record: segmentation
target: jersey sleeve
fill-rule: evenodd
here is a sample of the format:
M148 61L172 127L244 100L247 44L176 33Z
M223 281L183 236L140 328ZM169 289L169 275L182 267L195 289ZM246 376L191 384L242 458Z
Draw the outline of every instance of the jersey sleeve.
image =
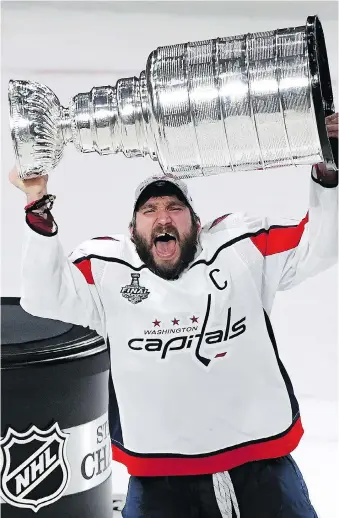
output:
M23 250L21 280L21 305L25 311L36 316L68 322L90 328L105 338L105 315L98 288L91 266L91 261L87 258L89 254L89 242L85 243L76 249L69 257L65 255L57 233L48 233L38 228L36 224L31 226L27 221L25 231L25 237Z
M307 278L325 270L337 263L338 249L338 187L329 188L321 185L312 179L311 181L309 210L301 221L287 220L273 220L269 218L265 218L256 229L251 228L251 240L264 259L263 268L263 290L265 296L273 295L276 291L289 289L297 285Z

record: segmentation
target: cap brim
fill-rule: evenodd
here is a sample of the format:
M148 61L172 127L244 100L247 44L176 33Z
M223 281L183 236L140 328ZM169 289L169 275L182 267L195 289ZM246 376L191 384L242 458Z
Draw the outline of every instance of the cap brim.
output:
M175 196L186 205L190 207L191 206L190 202L185 195L181 189L173 182L169 181L165 179L156 180L143 188L135 202L134 211L138 211L141 206L145 203L152 197L171 196Z

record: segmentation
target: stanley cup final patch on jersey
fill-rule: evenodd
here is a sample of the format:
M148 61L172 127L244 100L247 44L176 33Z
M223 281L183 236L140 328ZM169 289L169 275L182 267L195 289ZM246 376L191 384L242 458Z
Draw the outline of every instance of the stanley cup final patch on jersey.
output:
M59 500L67 488L70 478L70 467L66 455L66 445L69 435L60 430L57 422L44 431L33 425L26 432L20 433L9 427L4 438L0 441L1 449L1 480L0 491L2 499L10 505L21 508L28 508L36 512L43 507L51 504Z
M121 293L123 297L133 304L137 304L144 300L148 297L150 293L148 289L139 285L140 273L131 273L131 283L121 288Z

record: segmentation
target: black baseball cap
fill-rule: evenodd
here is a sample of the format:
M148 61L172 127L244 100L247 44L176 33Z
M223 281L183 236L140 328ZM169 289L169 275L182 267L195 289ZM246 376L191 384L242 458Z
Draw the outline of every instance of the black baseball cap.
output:
M181 202L193 209L193 202L188 192L187 186L183 181L176 177L167 175L163 175L159 176L152 176L143 181L137 188L135 192L134 211L135 212L151 197L176 195Z

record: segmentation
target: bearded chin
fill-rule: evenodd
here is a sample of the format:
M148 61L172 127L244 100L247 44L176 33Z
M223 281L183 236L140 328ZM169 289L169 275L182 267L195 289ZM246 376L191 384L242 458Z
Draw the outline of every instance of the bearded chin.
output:
M166 280L176 280L194 259L197 250L198 230L197 225L194 225L189 235L183 238L180 244L180 256L175 264L163 265L158 265L153 258L152 247L138 232L134 231L132 239L135 245L137 253L143 262L153 273Z

